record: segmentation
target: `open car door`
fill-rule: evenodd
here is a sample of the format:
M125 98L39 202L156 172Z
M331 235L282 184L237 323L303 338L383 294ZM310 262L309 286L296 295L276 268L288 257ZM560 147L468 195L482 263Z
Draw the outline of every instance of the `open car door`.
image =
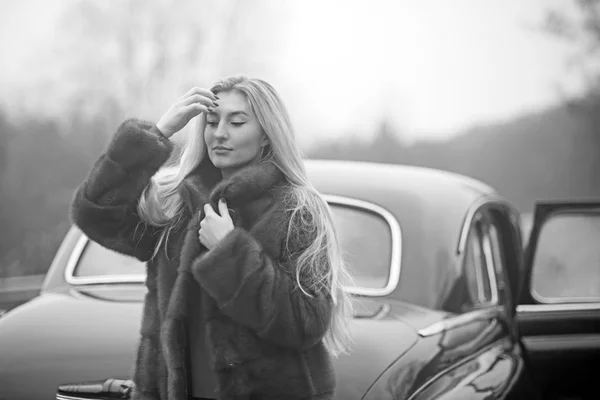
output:
M589 399L600 399L600 202L545 202L536 204L531 233L525 255L525 271L520 290L520 302L517 315L520 333L527 353L531 371L543 393L543 398L568 400Z

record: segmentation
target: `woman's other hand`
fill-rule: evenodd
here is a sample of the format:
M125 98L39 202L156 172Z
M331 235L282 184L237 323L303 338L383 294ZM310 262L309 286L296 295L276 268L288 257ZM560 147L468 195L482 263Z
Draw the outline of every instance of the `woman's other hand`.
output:
M200 114L218 106L218 97L209 90L202 88L194 87L181 97L178 101L174 103L160 119L156 126L166 137L170 137L175 133L180 130L193 118Z
M224 199L220 199L218 205L220 215L216 213L210 204L206 204L204 207L205 217L200 223L200 229L198 232L200 242L208 249L212 248L225 237L228 233L234 229L234 224L229 214L227 205Z

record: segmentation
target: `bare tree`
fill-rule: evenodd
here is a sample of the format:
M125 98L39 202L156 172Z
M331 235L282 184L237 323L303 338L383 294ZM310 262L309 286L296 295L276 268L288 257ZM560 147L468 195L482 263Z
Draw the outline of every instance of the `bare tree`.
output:
M585 90L585 98L576 100L572 103L578 110L590 111L595 115L600 107L600 0L571 0L572 11L568 13L565 9L554 8L547 10L544 18L543 29L547 32L562 40L567 41L573 45L574 52L567 65L569 70L575 72Z
M281 17L281 2L225 0L79 0L66 3L54 32L48 32L48 47L29 49L30 57L23 64L19 82L2 90L3 99L10 98L10 109L6 116L0 112L0 215L0 224L8 234L0 243L0 276L45 272L69 224L67 213L73 191L103 148L117 125L126 115L156 120L167 107L192 85L207 85L223 75L242 72L252 75L268 72L269 64L260 61L269 58L277 45L278 27L286 21Z
M247 71L252 74L269 66L255 61L267 55L277 43L273 32L283 21L281 17L282 7L272 6L263 1L244 2L239 0L118 0L82 0L68 6L60 19L52 46L39 53L37 63L44 66L44 79L33 80L26 99L31 108L50 110L50 114L67 116L62 120L68 122L74 116L79 119L101 115L113 124L128 114L152 119L192 85L207 85L221 76L229 73ZM47 95L40 99L34 95L41 92ZM48 103L48 94L53 101Z

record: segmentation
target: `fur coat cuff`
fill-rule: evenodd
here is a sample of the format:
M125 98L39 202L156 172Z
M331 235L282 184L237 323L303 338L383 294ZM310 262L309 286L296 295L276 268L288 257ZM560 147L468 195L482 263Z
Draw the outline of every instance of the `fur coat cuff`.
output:
M161 133L155 125L145 121L134 119L130 119L123 122L109 145L106 154L111 159L127 172L137 168L142 168L148 171L150 176L154 174L168 159L173 149L173 143Z

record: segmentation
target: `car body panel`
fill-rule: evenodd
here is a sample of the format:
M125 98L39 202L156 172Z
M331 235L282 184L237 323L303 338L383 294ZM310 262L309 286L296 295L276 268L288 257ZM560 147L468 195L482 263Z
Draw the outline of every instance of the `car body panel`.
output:
M388 369L368 394L367 399L393 399L406 398L425 399L444 394L450 396L462 391L468 393L473 390L472 384L487 381L486 388L500 399L514 380L520 379L520 367L516 364L520 359L516 344L507 333L509 328L506 314L501 307L495 307L488 310L474 311L465 317L449 315L428 327L419 330L422 340L407 352L404 357Z
M127 379L131 374L141 318L142 302L146 290L143 285L95 286L46 293L10 312L3 322L0 331L0 342L4 344L0 350L0 381L3 394L17 400L43 397L56 389L57 385L75 382L83 382L109 378ZM334 360L340 386L338 399L360 399L383 371L417 342L418 336L415 328L398 319L387 303L369 299L358 302L358 318L351 322L353 345L352 355L341 356ZM36 382L35 386L27 385L33 376ZM401 304L396 304L395 311L399 313ZM18 363L8 362L18 359ZM351 381L345 378L352 375Z
M351 324L353 347L350 355L340 355L334 362L337 378L336 399L345 399L350 400L361 399L384 370L417 343L418 336L411 327L399 320L390 318L380 320L354 319Z
M512 344L507 339L502 339L485 348L445 371L441 371L438 377L434 378L431 383L426 385L409 398L414 400L439 399L502 399L507 397L514 381L518 378L523 362L521 358L510 351Z
M46 293L12 310L3 316L0 331L0 398L15 400L26 400L46 398L56 392L57 384L102 379L110 377L130 376L138 337L142 305L140 301L129 301L99 300L81 291L73 290L65 293ZM113 294L119 295L119 290L112 289ZM123 292L121 297L131 295Z

